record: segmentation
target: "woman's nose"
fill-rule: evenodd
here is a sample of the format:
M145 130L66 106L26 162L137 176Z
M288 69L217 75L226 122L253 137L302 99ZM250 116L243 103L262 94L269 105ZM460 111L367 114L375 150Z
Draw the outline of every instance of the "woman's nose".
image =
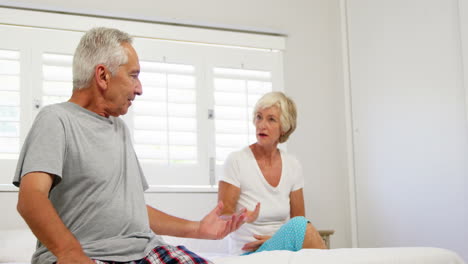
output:
M265 128L266 127L266 123L265 120L259 120L258 123L258 127L261 128Z

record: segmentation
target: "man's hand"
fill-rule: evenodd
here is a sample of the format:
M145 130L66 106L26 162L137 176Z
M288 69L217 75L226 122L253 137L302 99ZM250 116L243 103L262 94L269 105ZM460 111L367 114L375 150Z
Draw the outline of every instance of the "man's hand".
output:
M241 209L238 213L228 216L225 215L221 216L222 211L224 206L221 200L216 207L207 215L199 222L198 233L198 237L204 239L222 239L230 233L236 230L245 222L246 218L246 209Z
M272 237L270 236L254 235L254 238L258 240L248 243L246 243L242 248L242 250L250 252L255 251L266 241Z
M246 221L247 223L251 223L255 221L258 218L260 209L260 203L258 202L254 210L255 211L247 211L247 216Z

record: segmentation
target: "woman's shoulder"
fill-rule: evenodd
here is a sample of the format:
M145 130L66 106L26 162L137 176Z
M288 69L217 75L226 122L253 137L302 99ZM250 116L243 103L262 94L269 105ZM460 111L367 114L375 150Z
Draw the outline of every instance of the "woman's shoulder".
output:
M232 152L228 155L228 159L235 160L240 160L249 159L251 156L252 155L249 146L247 146L241 149L236 150Z
M284 161L290 163L291 163L299 165L300 163L296 156L293 154L287 152L287 151L280 149L281 156Z

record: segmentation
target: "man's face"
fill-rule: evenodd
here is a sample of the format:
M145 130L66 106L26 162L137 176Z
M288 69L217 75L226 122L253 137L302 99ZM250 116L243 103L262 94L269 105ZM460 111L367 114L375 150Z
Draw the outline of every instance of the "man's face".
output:
M108 90L106 93L106 111L109 115L118 116L126 114L136 96L142 94L142 87L139 79L140 67L138 57L133 47L128 43L121 44L127 53L128 59L127 63L119 66L116 74L112 76L109 72L109 77Z

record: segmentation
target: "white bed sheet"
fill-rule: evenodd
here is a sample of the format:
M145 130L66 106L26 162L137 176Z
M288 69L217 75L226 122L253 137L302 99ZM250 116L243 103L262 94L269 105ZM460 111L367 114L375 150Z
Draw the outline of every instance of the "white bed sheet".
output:
M440 248L418 247L384 248L347 248L326 250L310 249L305 249L297 252L281 251L262 252L246 256L228 256L226 251L227 247L227 240L204 240L164 237L167 242L174 245L184 245L191 250L211 260L216 264L261 264L265 263L274 264L386 264L466 264L455 252ZM30 259L35 247L35 239L32 233L28 230L0 230L0 263L5 264L29 264Z
M411 247L409 248L349 248L343 249L321 250L308 249L297 252L281 251L277 251L263 252L246 256L222 256L214 254L205 254L205 256L211 255L211 260L216 264L261 264L265 263L272 264L307 264L305 263L318 264L466 264L458 255L451 251L438 248L417 248ZM6 262L0 261L0 263L9 264L27 264L31 263L22 261L18 262L11 260Z
M246 256L240 256L218 257L212 259L215 264L257 264L261 263L278 264L307 264L305 263L318 264L466 264L456 253L445 249L424 247L403 247L401 248L348 248L327 250L309 249L305 249L297 252L279 251L263 252Z

